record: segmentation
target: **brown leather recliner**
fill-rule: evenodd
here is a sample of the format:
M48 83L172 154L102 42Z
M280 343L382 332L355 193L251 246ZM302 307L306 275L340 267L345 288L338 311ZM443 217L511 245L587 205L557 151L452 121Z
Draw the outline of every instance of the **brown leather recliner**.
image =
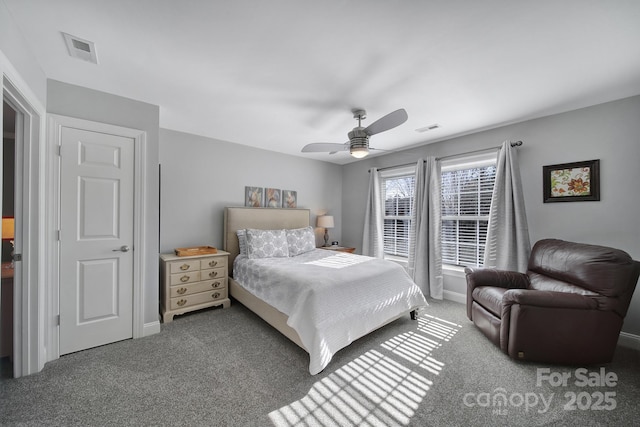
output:
M554 239L547 239L537 242L533 247L526 274L492 269L466 268L467 290L467 316L491 341L512 358L531 361L564 364L585 364L606 363L612 360L618 337L640 273L640 262L634 261L626 252L608 247L568 242Z

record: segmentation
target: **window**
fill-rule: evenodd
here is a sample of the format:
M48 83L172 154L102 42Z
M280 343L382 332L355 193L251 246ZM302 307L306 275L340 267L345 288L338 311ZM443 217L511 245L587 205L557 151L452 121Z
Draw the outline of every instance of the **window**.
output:
M385 257L398 257L407 258L409 254L410 236L411 225L413 216L413 204L415 188L415 167L399 168L387 171L381 172L382 197L384 204L384 238L384 251Z
M496 153L447 161L442 163L442 258L443 264L462 266L483 266L484 253L491 200L496 173Z

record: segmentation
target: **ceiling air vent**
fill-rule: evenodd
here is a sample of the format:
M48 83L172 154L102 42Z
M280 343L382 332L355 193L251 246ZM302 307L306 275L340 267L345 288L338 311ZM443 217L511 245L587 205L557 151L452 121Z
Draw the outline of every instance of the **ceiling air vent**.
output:
M97 65L97 58L95 46L93 42L76 37L66 33L62 33L64 37L70 56L86 61L91 62Z
M420 133L437 129L441 127L441 125L437 124L433 124L431 125L417 129L415 131Z

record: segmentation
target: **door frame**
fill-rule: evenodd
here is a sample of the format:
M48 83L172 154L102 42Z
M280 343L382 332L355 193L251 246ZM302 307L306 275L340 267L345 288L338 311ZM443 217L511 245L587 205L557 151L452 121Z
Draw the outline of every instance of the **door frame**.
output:
M51 281L48 290L49 311L53 318L48 327L49 344L48 361L60 358L59 341L59 285L59 272L60 250L58 235L60 224L60 163L59 150L62 127L69 127L91 131L107 133L132 138L134 142L134 212L133 225L134 229L133 244L133 339L144 336L144 309L143 288L145 281L145 273L144 262L146 249L144 220L145 216L146 184L145 180L146 174L146 131L53 114L48 114L47 160L49 167L47 171L47 186L46 190L49 214L46 219L45 230L48 240L46 248L50 262L47 274Z
M2 97L17 111L16 124L16 170L15 175L16 197L15 215L16 221L15 252L22 255L22 261L16 263L14 270L14 287L13 370L14 378L35 373L41 370L47 360L45 325L46 320L45 305L44 260L42 244L45 240L43 226L45 217L43 187L44 189L43 158L45 135L45 108L4 54L0 51L0 78L2 78ZM0 114L4 108L0 103Z

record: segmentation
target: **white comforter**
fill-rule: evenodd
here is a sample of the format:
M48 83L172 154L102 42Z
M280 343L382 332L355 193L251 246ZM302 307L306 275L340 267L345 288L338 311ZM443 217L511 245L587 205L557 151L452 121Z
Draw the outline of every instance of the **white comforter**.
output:
M427 305L424 295L401 266L393 262L359 255L317 249L294 257L277 258L249 259L245 256L238 256L234 263L234 280L253 294L290 317L287 323L297 332L310 355L309 372L313 375L323 370L336 352L358 338L363 336L402 314Z

